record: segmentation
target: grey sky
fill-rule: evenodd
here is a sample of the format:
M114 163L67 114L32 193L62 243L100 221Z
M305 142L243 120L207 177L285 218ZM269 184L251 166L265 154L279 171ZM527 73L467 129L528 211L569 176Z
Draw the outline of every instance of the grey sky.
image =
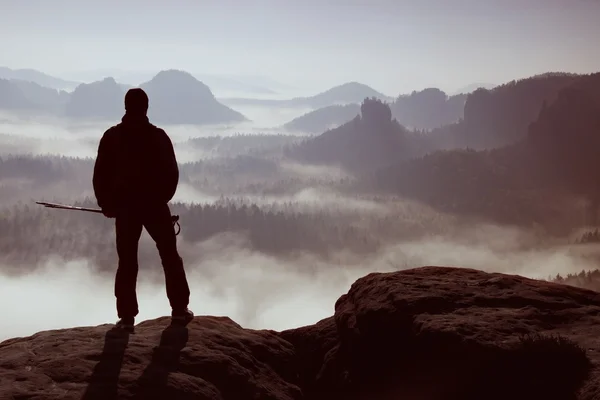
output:
M175 68L196 72L268 76L288 84L317 90L352 80L363 82L391 95L432 86L450 90L475 82L498 83L547 71L591 72L600 70L600 0L290 0L213 0L126 0L83 1L65 0L0 0L0 65L16 68L30 67L57 74L80 70L115 68L127 70L155 70Z

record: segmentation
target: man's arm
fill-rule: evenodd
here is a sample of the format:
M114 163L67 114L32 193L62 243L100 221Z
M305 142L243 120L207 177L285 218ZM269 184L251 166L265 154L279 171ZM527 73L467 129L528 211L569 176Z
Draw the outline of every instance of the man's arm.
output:
M112 150L112 146L110 138L110 129L103 134L98 147L97 155L94 167L92 182L94 191L99 207L106 213L110 214L114 211L113 192L114 170L111 161L113 157Z
M179 180L179 173L177 161L172 142L164 130L160 129L161 144L160 153L162 157L162 162L163 168L161 172L162 182L163 183L161 196L163 201L168 202L173 198L177 188Z

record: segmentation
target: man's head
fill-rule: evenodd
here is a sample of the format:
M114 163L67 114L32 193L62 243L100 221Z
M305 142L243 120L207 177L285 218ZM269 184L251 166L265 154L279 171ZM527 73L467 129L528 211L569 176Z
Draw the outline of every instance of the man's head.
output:
M139 114L146 115L148 108L149 101L146 93L140 88L134 88L127 91L125 98L125 108L127 113L132 114Z

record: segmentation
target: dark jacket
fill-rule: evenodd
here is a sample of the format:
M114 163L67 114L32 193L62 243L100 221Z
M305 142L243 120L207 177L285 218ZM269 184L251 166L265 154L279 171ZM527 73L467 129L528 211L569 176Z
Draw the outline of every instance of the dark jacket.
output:
M168 203L174 195L178 184L179 176L179 171L172 143L165 131L151 124L145 116L131 116L127 114L122 119L121 123L108 129L100 140L93 176L93 186L98 205L104 210L116 211L123 208L150 206Z

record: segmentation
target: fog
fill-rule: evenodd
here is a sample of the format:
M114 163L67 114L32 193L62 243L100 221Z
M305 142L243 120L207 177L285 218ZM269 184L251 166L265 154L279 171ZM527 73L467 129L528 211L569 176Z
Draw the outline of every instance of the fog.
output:
M190 307L198 315L225 315L246 327L261 329L283 329L310 324L333 313L333 303L362 272L358 270L327 269L325 265L309 257L295 262L281 260L240 248L242 238L227 235L199 244L197 249L207 261L194 265L186 265L188 279L192 293ZM1 333L0 340L17 336L29 335L42 330L111 323L116 320L112 278L94 273L87 260L76 260L66 263L50 260L40 266L37 273L19 276L0 276L0 288L9 302L3 302L0 308L0 315L12 322L4 327ZM138 284L139 321L170 314L170 310L160 270L140 272Z

